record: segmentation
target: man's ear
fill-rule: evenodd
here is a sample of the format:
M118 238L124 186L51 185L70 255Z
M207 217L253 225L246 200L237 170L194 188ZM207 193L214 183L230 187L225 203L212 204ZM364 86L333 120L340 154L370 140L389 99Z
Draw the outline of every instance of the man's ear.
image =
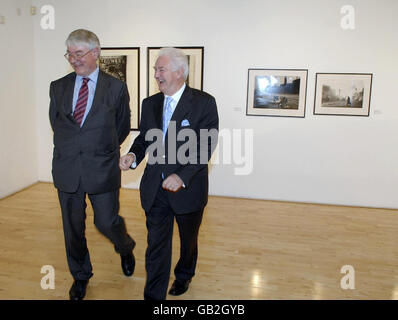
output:
M93 49L92 52L95 56L97 60L99 59L100 55L100 49L97 47Z
M178 76L178 78L182 78L183 80L184 75L184 71L183 67L181 67L177 70L178 74L177 72Z

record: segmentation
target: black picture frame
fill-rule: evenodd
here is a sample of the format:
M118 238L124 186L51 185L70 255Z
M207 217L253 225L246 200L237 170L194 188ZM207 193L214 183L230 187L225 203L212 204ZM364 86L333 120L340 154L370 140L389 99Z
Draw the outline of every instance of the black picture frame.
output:
M371 91L372 87L373 75L372 73L316 73L315 86L314 108L313 113L315 115L351 116L360 116L369 117L370 113Z
M305 118L307 89L308 69L268 69L250 68L248 71L247 94L246 116L264 116Z
M190 67L187 83L190 87L200 90L203 90L203 84L204 62L204 46L176 46L176 48L183 50L185 54L189 55L189 69ZM155 64L158 54L159 50L164 47L147 47L147 96L150 96L158 92L159 92L157 84L154 78L154 72L153 68Z
M118 78L127 83L127 85L130 97L131 121L131 131L139 131L140 111L140 47L105 47L101 49L101 55L99 59L99 65L101 70Z

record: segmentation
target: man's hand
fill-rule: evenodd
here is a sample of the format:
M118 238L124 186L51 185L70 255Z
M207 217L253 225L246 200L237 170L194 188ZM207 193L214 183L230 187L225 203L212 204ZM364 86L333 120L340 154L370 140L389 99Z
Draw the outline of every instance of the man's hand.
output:
M123 156L122 156L119 161L119 166L121 170L125 171L129 170L132 163L134 163L135 159L135 156L132 154L127 154Z
M179 191L182 187L184 183L181 179L177 174L172 174L166 178L163 182L162 184L162 188L168 191L175 192Z

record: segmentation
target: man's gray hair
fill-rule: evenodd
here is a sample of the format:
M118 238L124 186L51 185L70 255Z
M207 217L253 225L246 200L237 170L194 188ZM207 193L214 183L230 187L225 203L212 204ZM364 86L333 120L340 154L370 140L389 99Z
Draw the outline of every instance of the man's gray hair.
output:
M172 71L176 71L181 68L183 68L183 74L184 80L186 80L189 72L188 59L187 55L180 49L176 48L168 47L167 48L163 48L159 50L158 58L162 56L167 56L170 60L170 64L172 68Z
M98 47L100 51L100 43L98 38L93 32L83 29L80 29L73 31L68 37L65 43L67 47L72 46L83 45L87 45L90 51L91 50Z

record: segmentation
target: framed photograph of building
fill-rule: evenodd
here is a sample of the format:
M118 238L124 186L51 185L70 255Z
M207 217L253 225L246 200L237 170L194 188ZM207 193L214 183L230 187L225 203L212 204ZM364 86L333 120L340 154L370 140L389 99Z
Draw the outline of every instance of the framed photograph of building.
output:
M270 116L293 117L299 117L304 118L305 116L307 81L308 69L248 69L247 104L246 114L250 116Z
M314 111L314 115L340 115L363 116L369 116L370 110L370 104L372 80L372 74L368 73L316 73L315 94Z
M186 83L191 87L199 90L203 90L203 67L204 51L204 47L175 47L183 50L183 51L188 57L189 72L188 77ZM147 96L151 96L159 91L157 83L154 77L154 66L156 62L161 47L147 47Z
M131 130L139 131L140 108L139 93L140 88L139 83L140 53L140 48L136 47L129 47L127 48L101 48L101 55L99 59L99 66L101 70L127 83L130 98L131 118Z

